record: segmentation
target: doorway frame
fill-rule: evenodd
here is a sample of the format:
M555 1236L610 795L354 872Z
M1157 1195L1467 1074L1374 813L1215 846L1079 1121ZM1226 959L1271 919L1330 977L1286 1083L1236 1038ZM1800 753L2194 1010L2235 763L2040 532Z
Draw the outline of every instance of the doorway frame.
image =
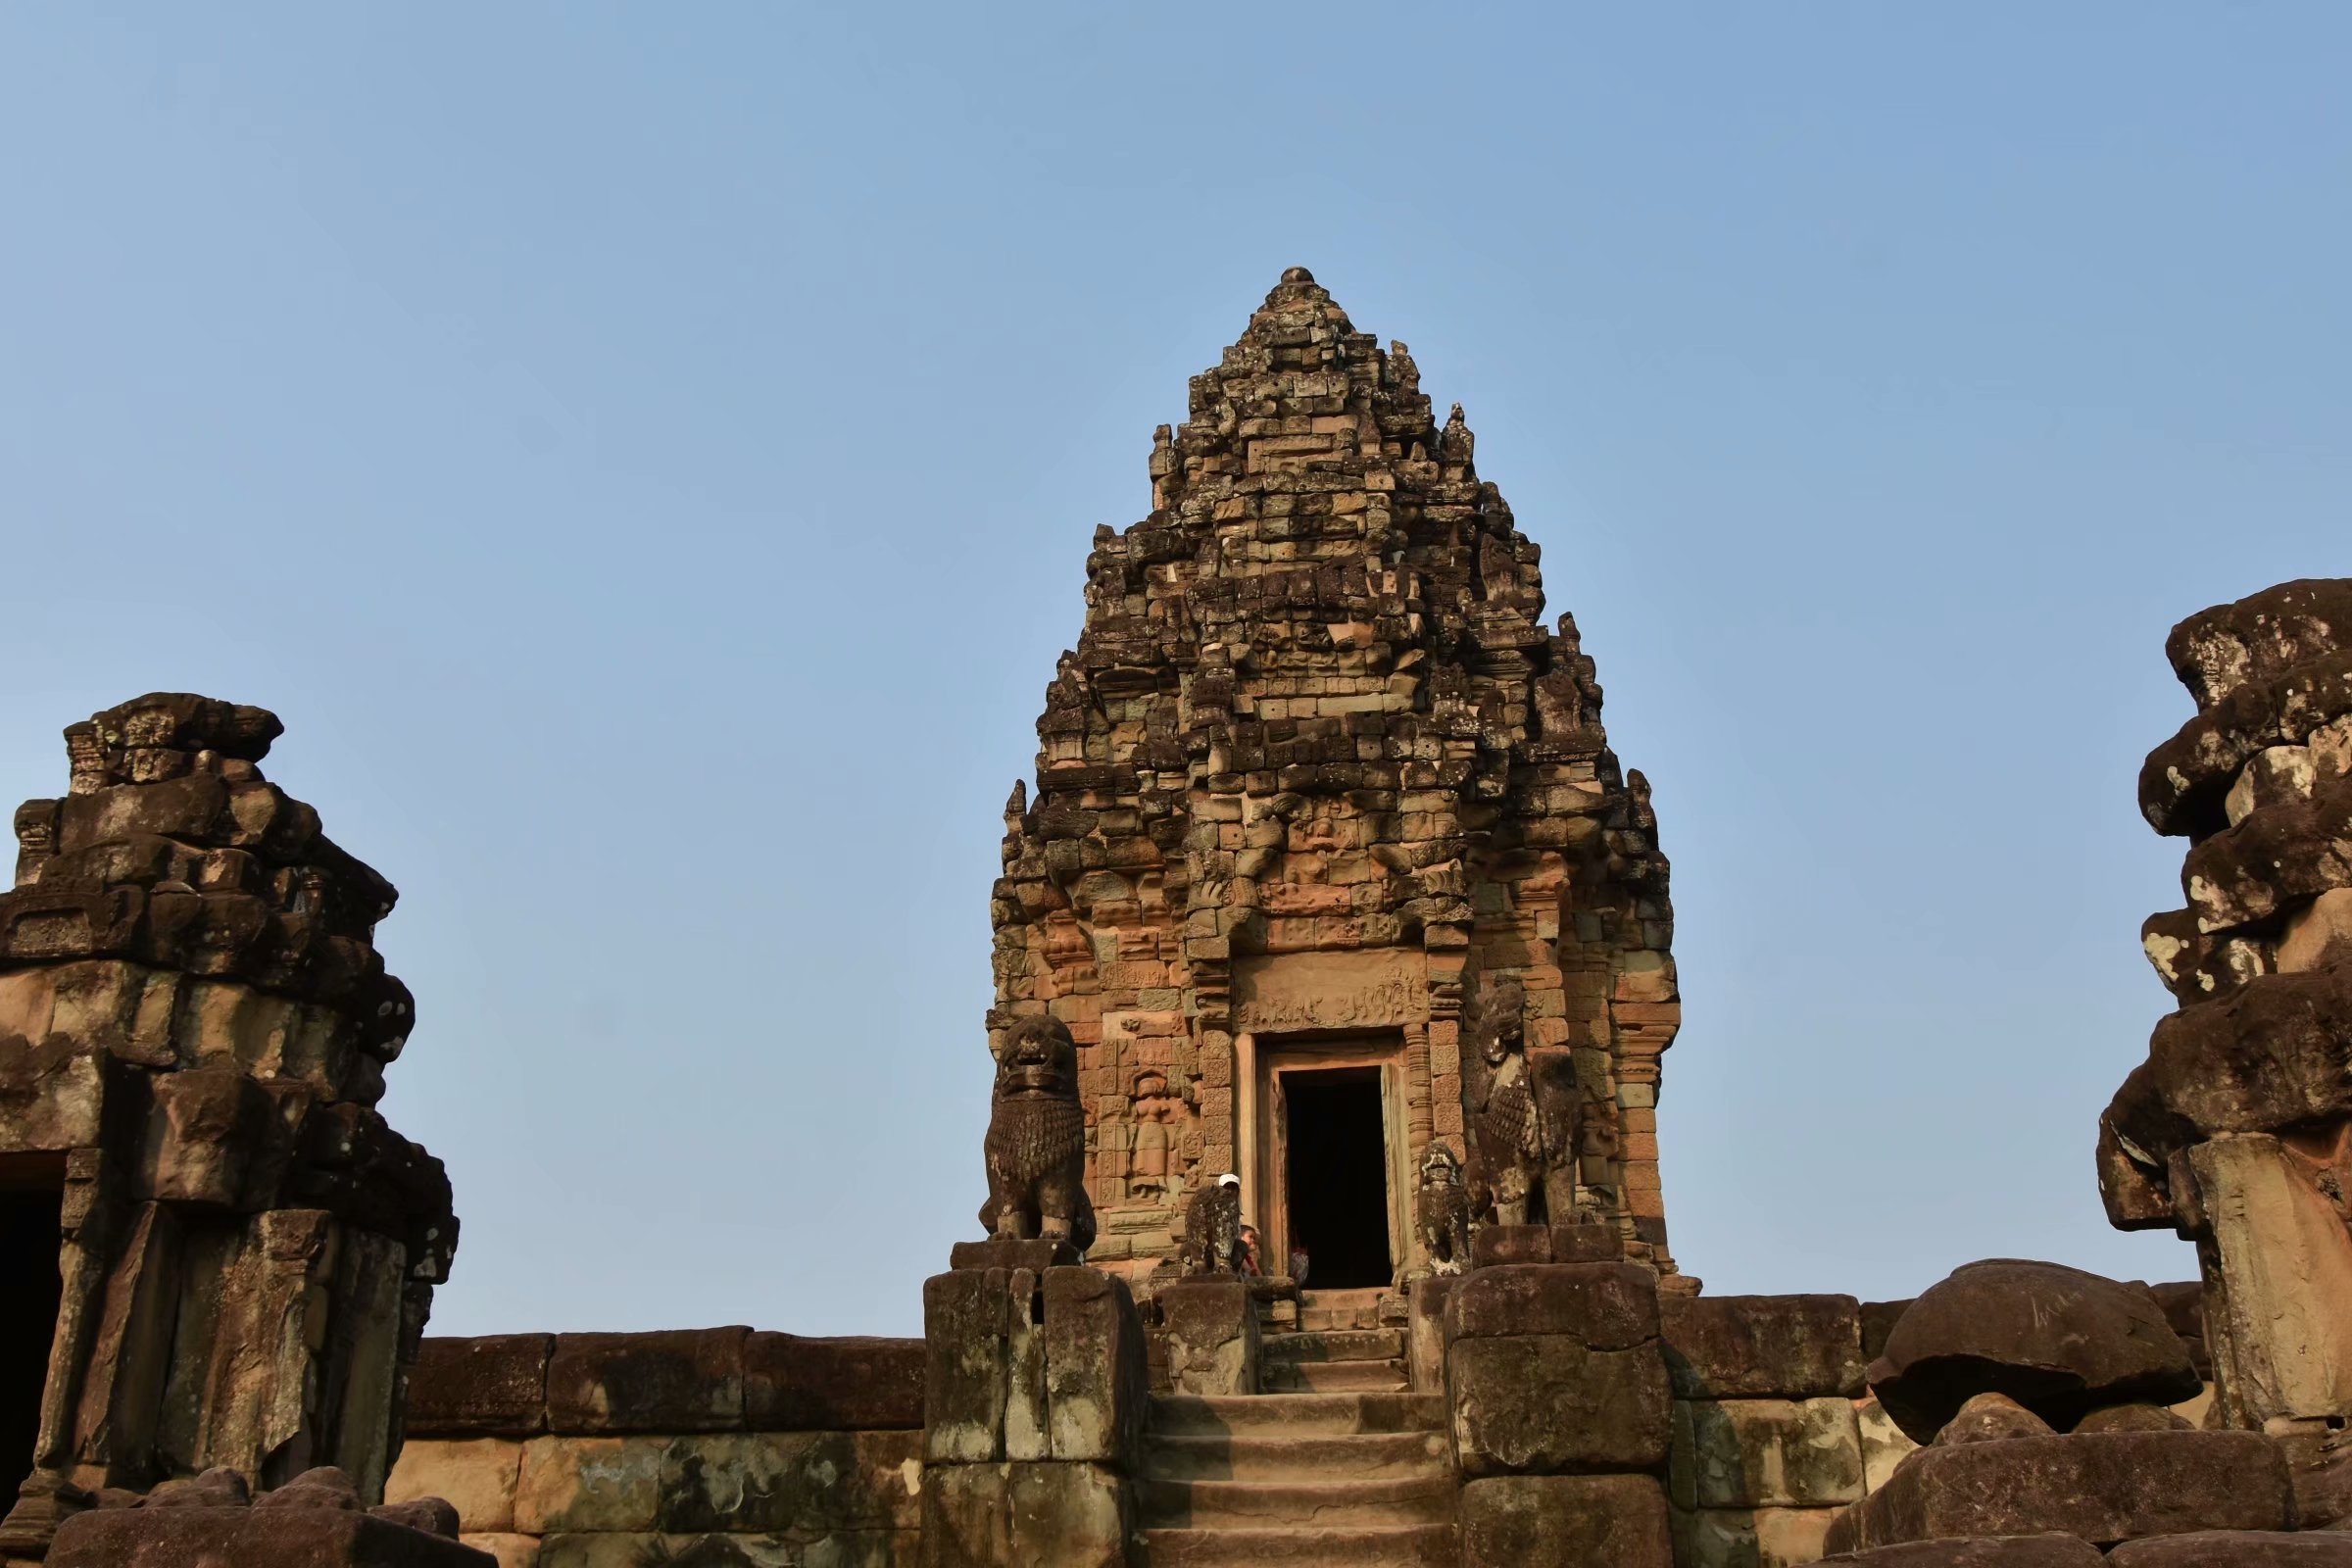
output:
M1369 1067L1378 1068L1391 1280L1378 1289L1388 1290L1412 1267L1408 1173L1410 1164L1406 1029L1399 1027L1276 1035L1243 1034L1235 1040L1244 1101L1239 1120L1244 1214L1259 1230L1263 1264L1270 1274L1287 1273L1290 1249L1286 1110L1281 1074Z

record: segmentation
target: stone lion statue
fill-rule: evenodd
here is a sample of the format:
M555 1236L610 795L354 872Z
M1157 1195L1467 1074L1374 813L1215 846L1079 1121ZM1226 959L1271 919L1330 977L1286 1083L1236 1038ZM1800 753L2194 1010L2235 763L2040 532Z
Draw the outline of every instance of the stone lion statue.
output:
M978 1218L997 1240L1065 1240L1083 1253L1094 1242L1097 1222L1084 1185L1085 1118L1078 1092L1076 1046L1066 1025L1053 1017L1027 1016L1012 1023L996 1049L997 1066L990 1122L983 1146L990 1193Z

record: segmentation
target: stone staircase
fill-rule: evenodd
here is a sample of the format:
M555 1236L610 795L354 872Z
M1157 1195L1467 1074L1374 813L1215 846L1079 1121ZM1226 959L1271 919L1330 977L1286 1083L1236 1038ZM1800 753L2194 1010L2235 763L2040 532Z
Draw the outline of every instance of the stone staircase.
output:
M1220 1396L1155 1396L1138 1494L1146 1561L1152 1568L1233 1568L1260 1563L1295 1568L1438 1568L1457 1561L1452 1522L1454 1492L1445 1434L1443 1397L1392 1392L1343 1392Z

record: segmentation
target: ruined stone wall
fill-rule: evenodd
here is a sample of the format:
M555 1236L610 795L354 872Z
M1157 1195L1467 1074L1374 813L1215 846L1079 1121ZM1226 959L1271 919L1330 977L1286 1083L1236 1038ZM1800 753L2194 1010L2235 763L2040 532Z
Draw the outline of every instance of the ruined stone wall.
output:
M0 1184L61 1192L61 1297L31 1475L0 1478L17 1502L0 1531L0 1548L33 1556L95 1488L134 1489L224 1465L259 1487L278 1486L315 1465L338 1465L373 1497L398 1444L402 1381L457 1238L442 1165L393 1131L374 1107L414 1023L412 1000L371 944L396 896L389 882L322 835L318 813L263 778L258 765L282 726L265 710L180 694L152 694L69 727L70 794L19 808L17 886L0 898ZM48 1260L24 1255L0 1267L37 1269Z
M1521 982L1529 1073L1545 1102L1556 1201L1617 1226L1634 1256L1669 1270L1653 1121L1660 1058L1679 1025L1665 862L1641 776L1622 774L1599 722L1600 691L1570 617L1544 628L1538 549L1472 463L1473 440L1458 408L1441 426L1402 344L1383 353L1301 269L1291 270L1216 368L1193 379L1188 422L1154 434L1151 515L1123 532L1100 528L1087 565L1086 625L1047 692L1034 800L1015 787L994 900L997 1032L1041 1011L1065 1020L1079 1044L1089 1131L1089 1186L1102 1222L1093 1260L1138 1274L1169 1254L1187 1191L1208 1174L1248 1169L1253 1044L1373 1028L1400 1039L1409 1170L1432 1139L1475 1159L1480 1064L1460 1038L1465 983L1482 971Z
M924 1348L922 1340L820 1339L728 1328L641 1334L524 1335L425 1341L412 1386L408 1440L387 1492L395 1501L439 1495L458 1508L463 1540L496 1558L500 1568L602 1568L605 1564L820 1562L858 1568L915 1563L922 1449Z

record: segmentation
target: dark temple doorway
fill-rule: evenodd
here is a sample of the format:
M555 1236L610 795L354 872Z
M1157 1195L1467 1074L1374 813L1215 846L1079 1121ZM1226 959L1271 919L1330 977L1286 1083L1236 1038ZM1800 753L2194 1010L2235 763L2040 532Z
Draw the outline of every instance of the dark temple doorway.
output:
M1289 1239L1294 1249L1303 1245L1309 1257L1308 1289L1386 1287L1392 1283L1394 1268L1390 1250L1390 1205L1380 1068L1370 1066L1289 1071L1280 1074L1286 1112L1285 1183Z
M43 1172L13 1173L0 1165L0 1512L13 1502L20 1485L32 1469L44 1388L63 1290L60 1270L62 1183Z

